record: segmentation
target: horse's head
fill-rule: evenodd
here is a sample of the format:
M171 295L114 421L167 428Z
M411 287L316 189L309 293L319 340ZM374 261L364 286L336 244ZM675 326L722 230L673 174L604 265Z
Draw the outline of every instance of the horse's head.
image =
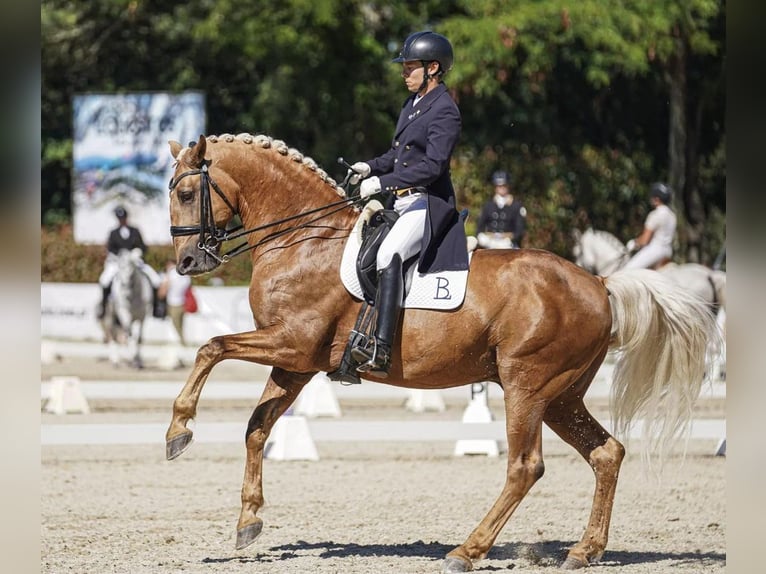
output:
M575 263L579 266L591 272L594 272L595 263L593 259L593 254L590 248L590 240L593 234L592 229L588 228L585 232L581 232L578 228L572 231L573 244L572 251Z
M175 140L169 142L171 152L176 161L173 175L170 182L170 215L171 227L177 262L177 269L180 274L198 275L213 270L222 263L220 252L227 222L236 214L236 209L225 193L211 177L209 171L213 160L206 158L207 142L204 136L200 134L199 141L185 148Z
M575 263L592 273L602 275L609 275L621 267L628 255L628 251L617 237L605 231L588 228L582 234L578 231L575 236L576 240L573 249Z

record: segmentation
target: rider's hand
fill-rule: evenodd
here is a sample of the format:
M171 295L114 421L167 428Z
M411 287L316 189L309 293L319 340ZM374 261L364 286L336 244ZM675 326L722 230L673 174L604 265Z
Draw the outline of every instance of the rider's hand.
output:
M628 241L626 245L626 250L627 248L628 252L633 252L637 250L638 246L635 239L632 239Z
M349 181L352 185L356 185L363 179L369 176L371 169L367 163L363 162L357 162L350 167L352 168L348 170L348 174L352 174Z
M360 198L365 199L381 191L381 186L379 178L376 176L374 176L369 178L362 181L360 188Z

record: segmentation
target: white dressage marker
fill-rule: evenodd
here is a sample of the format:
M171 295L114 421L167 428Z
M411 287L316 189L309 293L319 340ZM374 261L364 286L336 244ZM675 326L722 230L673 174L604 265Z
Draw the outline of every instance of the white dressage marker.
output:
M295 404L294 409L295 414L305 416L309 418L326 417L338 418L342 416L341 410L337 399L334 392L332 383L324 372L320 372L302 389Z
M318 452L310 433L306 418L302 416L290 415L286 414L279 418L273 428L264 450L264 458L271 460L304 460L315 461L319 460Z
M471 385L471 399L463 415L462 419L462 423L481 424L492 423L494 419L491 412L488 407L488 387L487 383L475 383ZM461 439L456 442L454 453L455 456L461 456L469 454L480 454L494 457L499 456L500 450L498 441L490 439Z
M51 377L50 395L45 407L45 412L61 415L69 413L78 413L89 414L90 410L89 406L80 386L80 377L66 376Z
M444 412L446 407L440 391L436 390L410 389L409 395L405 403L405 408L411 412L420 413L427 411Z

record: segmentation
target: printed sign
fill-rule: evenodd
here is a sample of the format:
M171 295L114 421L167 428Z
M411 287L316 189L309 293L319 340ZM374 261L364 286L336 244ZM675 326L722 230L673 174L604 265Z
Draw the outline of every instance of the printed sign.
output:
M173 159L167 141L174 140L186 144L204 134L206 121L204 94L197 92L174 93L145 93L76 95L73 101L74 123L72 194L73 227L75 242L91 244L105 244L110 230L118 225L113 210L121 204L127 211L129 224L139 228L146 244L170 244L167 184L171 176Z

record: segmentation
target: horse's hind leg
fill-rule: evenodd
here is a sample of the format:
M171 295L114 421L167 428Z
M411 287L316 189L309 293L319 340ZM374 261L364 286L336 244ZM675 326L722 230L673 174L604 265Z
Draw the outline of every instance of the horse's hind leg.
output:
M543 475L544 467L542 456L542 420L544 404L535 395L506 384L504 397L508 446L508 462L506 480L502 492L488 513L462 545L449 552L443 565L442 572L446 574L471 571L473 561L484 558L501 530L534 483Z
M625 453L624 447L599 424L587 410L579 393L568 391L549 405L544 416L545 423L565 441L576 449L590 465L595 475L595 489L589 522L580 542L570 550L562 568L567 569L575 569L587 566L591 562L599 560L605 551L619 470Z
M242 549L252 543L262 530L263 522L256 514L263 504L262 474L264 446L274 424L294 401L303 387L314 374L294 374L275 368L272 372L258 404L254 410L249 421L246 434L246 442L247 456L241 496L242 507L237 526L237 534L236 549Z

